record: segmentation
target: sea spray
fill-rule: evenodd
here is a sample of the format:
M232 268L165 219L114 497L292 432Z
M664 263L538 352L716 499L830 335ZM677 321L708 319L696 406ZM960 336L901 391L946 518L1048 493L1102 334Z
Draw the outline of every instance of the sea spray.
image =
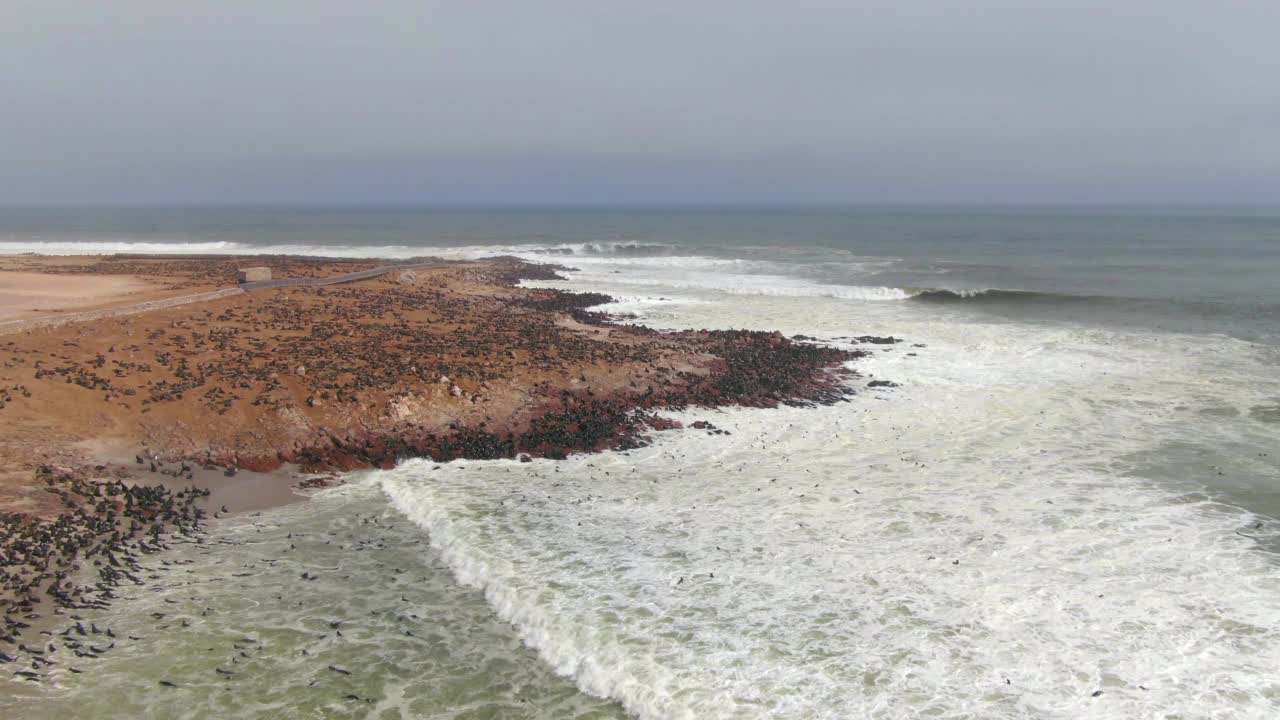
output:
M609 694L641 717L909 717L926 710L994 717L1107 717L1139 714L1153 707L1194 715L1229 707L1236 717L1266 717L1277 697L1261 667L1280 660L1271 621L1280 616L1278 569L1241 530L1271 521L1187 492L1197 477L1155 479L1136 451L1185 438L1198 430L1179 413L1158 412L1163 397L1196 403L1207 381L1215 386L1213 402L1249 408L1273 390L1257 384L1267 359L1246 342L1222 339L881 318L851 328L841 303L764 296L744 302L716 303L717 291L662 288L667 300L634 306L645 323L660 317L674 326L767 324L842 344L841 335L889 328L913 341L860 360L859 371L900 382L898 390L867 390L851 404L819 409L731 410L714 413L715 424L733 434L711 436L692 430L663 433L653 448L549 463L469 463L432 470L410 463L381 479L394 504L448 543L451 567L484 588L491 603L548 662L593 694ZM1263 435L1274 430L1242 413L1221 429ZM706 415L691 411L678 417L687 424Z
M510 559L482 553L453 522L448 511L437 502L431 492L431 478L426 461L410 461L382 475L382 487L395 507L428 533L433 547L438 550L460 584L481 590L496 613L515 627L526 645L535 650L557 673L573 679L584 692L618 700L632 713L643 718L675 718L696 717L673 703L671 671L648 661L645 656L629 654L606 629L588 627L569 615L556 613L532 601L530 596L545 590L520 580Z

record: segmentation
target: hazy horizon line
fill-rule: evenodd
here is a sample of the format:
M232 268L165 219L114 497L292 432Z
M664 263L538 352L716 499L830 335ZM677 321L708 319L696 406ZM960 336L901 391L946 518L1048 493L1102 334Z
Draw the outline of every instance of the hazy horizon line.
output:
M1043 203L1042 202L880 202L874 203L796 202L688 203L636 203L548 202L508 203L309 203L253 202L115 203L78 202L40 203L0 203L0 211L21 210L184 210L403 210L407 211L436 210L448 211L453 210L525 211L530 210L709 210L868 209L1166 209L1209 209L1280 210L1280 203L1084 202Z

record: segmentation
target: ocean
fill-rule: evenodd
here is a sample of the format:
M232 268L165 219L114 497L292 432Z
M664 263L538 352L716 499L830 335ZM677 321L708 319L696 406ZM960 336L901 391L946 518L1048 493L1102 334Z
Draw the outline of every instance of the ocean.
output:
M775 329L844 347L857 335L891 335L904 340L853 363L859 392L851 402L816 408L689 410L669 414L684 421L709 420L731 434L659 432L649 448L550 461L406 462L394 470L360 472L308 502L212 522L206 544L182 545L154 564L154 584L97 616L99 622L140 638L53 683L4 687L0 707L43 717L710 718L1273 718L1280 708L1280 209L998 208L262 209L12 209L0 211L0 252L289 253L382 257L515 255L572 267L553 287L610 294L609 310L651 327Z

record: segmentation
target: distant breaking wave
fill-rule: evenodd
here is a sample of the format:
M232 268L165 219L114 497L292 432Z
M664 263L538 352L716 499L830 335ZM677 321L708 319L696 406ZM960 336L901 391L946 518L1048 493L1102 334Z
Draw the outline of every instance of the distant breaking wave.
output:
M428 255L455 258L467 258L511 254L531 256L626 258L660 257L672 254L676 247L670 245L629 242L604 242L553 244L521 244L472 246L301 244L260 244L227 240L213 241L200 240L184 241L180 239L143 241L121 238L97 238L93 239L51 239L29 240L0 239L0 255L32 254L43 255L111 255L115 254L216 255L232 254L255 255L301 255L335 257L373 257L402 258Z
M829 297L841 299L875 301L911 301L933 303L963 303L998 302L1002 303L1044 301L1089 300L1087 296L1064 295L1020 290L983 288L973 289L921 288L906 287L821 285L803 286L764 286L754 287L739 286L715 288L732 294L798 297Z
M344 258L373 258L399 260L414 258L433 257L449 260L468 260L498 256L517 256L533 262L566 263L576 266L612 266L617 263L652 268L725 268L737 271L757 269L773 264L736 259L671 254L675 246L626 242L612 243L477 245L466 246L318 244L261 244L233 241L195 241L169 240L141 241L125 239L97 238L89 240L48 240L28 241L0 239L0 255L30 254L52 256L79 255L95 256L128 255L287 255Z
M395 259L440 254L437 250L450 250L443 248L400 246L305 245L289 244L259 245L230 241L146 241L106 239L89 240L17 241L0 239L0 255L12 255L29 254L54 256L77 255L104 256L113 255L300 255L351 258L367 258L371 257Z
M1085 296L1062 295L1021 290L984 288L964 289L828 284L816 283L789 276L714 272L714 265L741 263L745 261L723 261L694 257L666 258L660 265L646 263L651 274L612 274L600 279L616 285L632 285L694 290L706 290L744 296L797 297L822 297L862 301L911 301L935 303L966 302L1016 302L1090 299ZM651 273L662 266L685 269L698 268L672 277Z
M166 255L298 255L349 258L371 258L403 259L419 257L439 257L447 259L471 259L499 255L517 255L532 260L569 259L599 268L612 267L614 262L651 269L708 270L732 269L739 272L685 273L682 278L637 274L610 275L612 283L720 291L735 295L793 297L825 297L863 301L895 301L910 300L927 303L1070 301L1089 300L1087 296L1064 295L1021 290L985 288L966 289L844 285L812 283L786 275L739 274L745 270L762 270L775 264L766 262L692 255L675 255L679 248L668 244L627 241L582 243L438 247L434 246L388 245L377 246L278 244L266 245L229 241L148 241L105 239L87 240L0 241L0 254L83 255L147 254Z
M965 302L982 302L986 301L999 302L1058 301L1072 301L1089 300L1091 296L1039 292L1022 290L1002 289L951 289L927 288L910 291L909 299L925 302L938 303Z
M624 257L652 257L672 254L676 248L671 245L621 241L617 242L598 242L567 244L548 246L529 246L521 251L538 254L567 256L594 255Z

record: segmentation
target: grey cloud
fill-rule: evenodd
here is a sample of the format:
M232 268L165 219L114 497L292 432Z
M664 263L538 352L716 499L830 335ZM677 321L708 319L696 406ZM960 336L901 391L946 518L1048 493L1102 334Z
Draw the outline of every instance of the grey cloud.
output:
M1280 188L1280 94L1273 89L1280 66L1280 4L1272 2L909 2L735 1L341 2L294 0L212 2L4 0L0 28L0 203L61 202L573 203L584 202L1273 202Z

